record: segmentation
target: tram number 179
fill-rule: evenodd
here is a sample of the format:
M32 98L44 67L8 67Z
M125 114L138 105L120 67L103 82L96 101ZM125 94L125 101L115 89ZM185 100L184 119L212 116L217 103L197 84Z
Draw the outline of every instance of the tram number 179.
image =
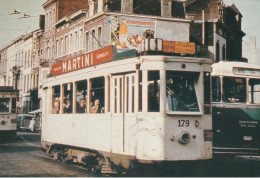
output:
M188 120L178 120L178 127L189 127L190 123L190 121Z

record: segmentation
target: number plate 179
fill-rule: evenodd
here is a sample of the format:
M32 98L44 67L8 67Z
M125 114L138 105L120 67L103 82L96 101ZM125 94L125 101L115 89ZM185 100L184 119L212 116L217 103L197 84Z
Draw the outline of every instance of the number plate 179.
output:
M178 120L178 127L189 127L190 123L190 121L188 120Z

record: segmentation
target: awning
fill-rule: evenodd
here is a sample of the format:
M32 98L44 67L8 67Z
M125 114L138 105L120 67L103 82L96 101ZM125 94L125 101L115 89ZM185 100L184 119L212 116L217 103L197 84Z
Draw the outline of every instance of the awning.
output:
M38 109L30 112L28 113L31 114L42 113L42 109Z

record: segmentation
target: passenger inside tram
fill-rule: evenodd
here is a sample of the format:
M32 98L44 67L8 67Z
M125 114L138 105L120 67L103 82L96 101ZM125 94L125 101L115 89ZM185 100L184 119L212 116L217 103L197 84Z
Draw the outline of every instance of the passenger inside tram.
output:
M72 107L71 102L69 98L66 98L64 102L63 107L64 113L68 113L66 114L71 113L72 113Z
M90 109L91 109L90 113L101 113L100 100L98 99L96 99L94 103L94 107L93 105L92 107L93 104L91 102L91 107Z
M86 113L86 108L87 110L86 106L86 103L84 99L82 98L81 98L78 103L77 108L77 113Z
M59 114L60 108L60 103L57 99L54 103L54 108L53 106L52 114Z

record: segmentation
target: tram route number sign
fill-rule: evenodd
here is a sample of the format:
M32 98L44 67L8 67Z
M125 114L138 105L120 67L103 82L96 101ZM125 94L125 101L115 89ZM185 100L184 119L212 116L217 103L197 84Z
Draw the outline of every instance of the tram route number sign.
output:
M63 61L53 65L52 68L52 76L55 76L70 72L85 68L108 62L113 60L113 46L111 45L94 51L89 53L83 54Z

